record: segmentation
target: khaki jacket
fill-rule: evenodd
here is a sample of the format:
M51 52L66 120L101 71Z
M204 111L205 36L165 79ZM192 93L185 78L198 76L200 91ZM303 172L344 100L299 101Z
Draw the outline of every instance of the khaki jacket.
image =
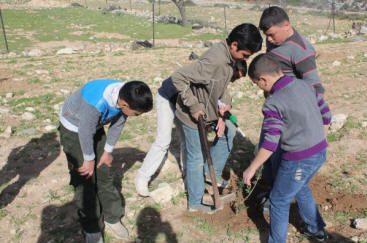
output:
M178 119L186 125L194 129L197 129L197 123L190 114L201 110L205 112L204 120L208 123L218 120L218 100L226 104L231 104L231 97L227 89L227 87L233 75L235 62L229 51L225 40L219 43L214 45L208 50L196 61L179 69L171 76L173 83L179 94L176 106L176 111L175 113ZM198 98L193 95L192 88L197 88Z

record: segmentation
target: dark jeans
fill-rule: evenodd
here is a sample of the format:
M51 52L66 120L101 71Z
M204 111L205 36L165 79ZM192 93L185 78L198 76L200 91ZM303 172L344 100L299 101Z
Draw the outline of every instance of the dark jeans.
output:
M83 164L84 160L79 140L78 134L74 132L67 130L61 123L59 129L60 133L60 141L67 158L70 177L70 183L75 189L75 198L78 208L78 213L83 230L89 233L101 232L104 226L103 221L104 220L109 223L115 223L119 221L124 212L121 195L113 184L113 170L104 164L98 169L95 166L94 174L87 180L85 176L81 176L77 170ZM96 156L96 166L105 149L106 135L103 128L97 131L94 137L94 149Z

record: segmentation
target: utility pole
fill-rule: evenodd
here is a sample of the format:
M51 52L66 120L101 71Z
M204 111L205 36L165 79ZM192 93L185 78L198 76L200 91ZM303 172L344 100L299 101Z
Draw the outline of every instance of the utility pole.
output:
M5 45L7 53L9 53L8 45L6 35L5 28L2 16L1 7L0 8L0 18L3 32L4 40Z
M333 32L335 35L335 2L336 1L332 0L332 14L333 28Z
M155 3L154 5L155 1L156 0L153 0L152 3L152 23L153 39L153 46L155 46L155 7L154 9Z

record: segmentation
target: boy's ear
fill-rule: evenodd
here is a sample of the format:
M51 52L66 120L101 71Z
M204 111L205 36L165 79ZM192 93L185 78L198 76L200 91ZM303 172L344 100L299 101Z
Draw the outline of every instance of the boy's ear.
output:
M286 20L282 23L282 27L286 30L288 31L291 27L290 22Z
M230 46L232 47L230 48L236 48L234 49L238 50L238 42L237 41L233 41Z
M129 104L124 100L119 98L118 101L120 108L125 107L129 108Z
M263 81L264 82L264 86L267 87L270 83L270 79L269 75L263 74L259 76L259 81Z

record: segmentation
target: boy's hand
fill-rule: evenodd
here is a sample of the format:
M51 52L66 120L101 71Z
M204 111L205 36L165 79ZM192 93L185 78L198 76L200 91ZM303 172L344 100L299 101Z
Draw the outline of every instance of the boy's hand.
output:
M325 138L327 138L328 133L329 125L325 125L323 126L324 130Z
M243 180L246 185L250 186L251 184L251 180L255 174L256 172L256 170L252 169L251 165L250 167L247 168L243 173Z
M111 167L112 163L113 157L111 154L111 153L104 151L104 152L101 157L97 165L97 169L98 168L103 164L105 164L109 167Z
M82 175L80 176L86 176L87 179L91 177L93 174L95 163L95 161L93 160L89 161L84 161L82 166L78 168L78 172Z
M220 107L218 109L220 116L224 116L224 114L226 111L230 111L232 107L231 105L224 105L226 106Z
M191 113L191 115L197 122L198 120L200 115L203 115L204 117L205 113L201 110L198 111L193 113Z
M217 134L217 135L219 138L223 136L225 129L225 120L224 122L223 118L220 117L218 120L216 128Z

